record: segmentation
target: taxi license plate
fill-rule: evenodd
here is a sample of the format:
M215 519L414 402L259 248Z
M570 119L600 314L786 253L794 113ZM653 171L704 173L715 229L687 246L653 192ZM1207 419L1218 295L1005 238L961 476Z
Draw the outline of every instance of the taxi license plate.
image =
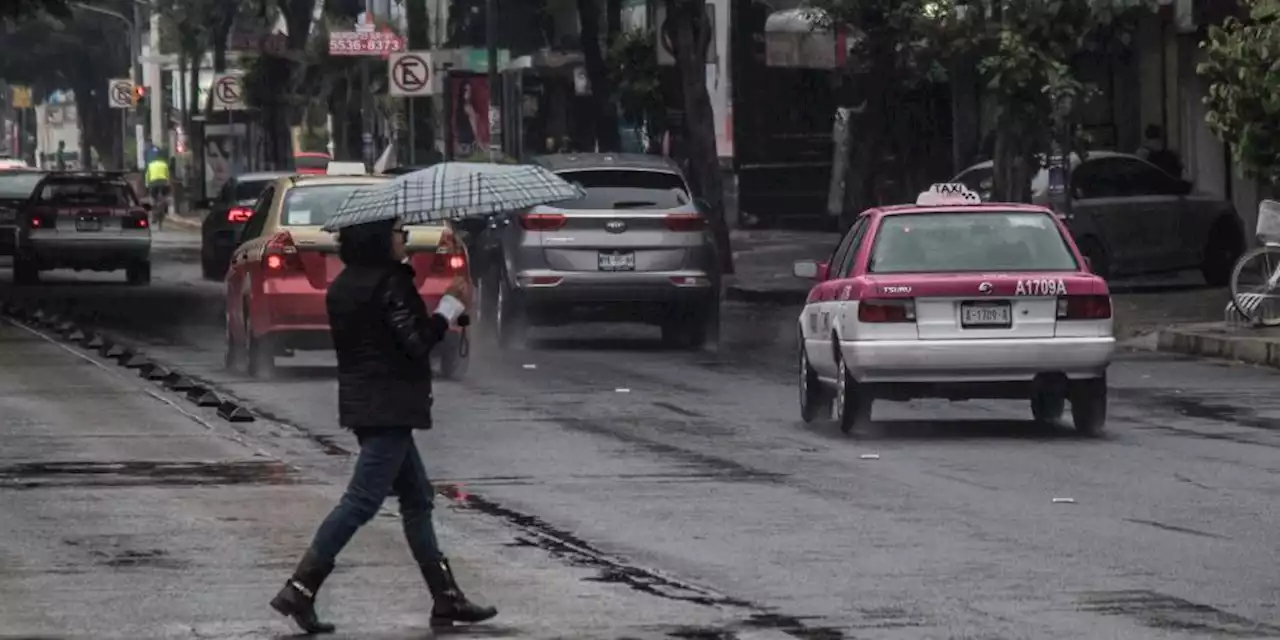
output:
M1011 327L1011 305L1006 302L968 302L961 305L961 322L963 327Z
M598 267L600 271L635 271L635 252L599 252Z
M78 232L94 232L101 231L102 227L102 223L100 219L96 218L78 218L75 223L75 227Z

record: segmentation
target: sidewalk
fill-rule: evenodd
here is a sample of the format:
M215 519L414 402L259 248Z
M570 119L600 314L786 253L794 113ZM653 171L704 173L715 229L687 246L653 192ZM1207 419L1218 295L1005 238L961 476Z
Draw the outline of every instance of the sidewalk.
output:
M1268 327L1256 328L1244 326L1234 327L1219 321L1179 325L1162 328L1157 334L1156 348L1161 351L1204 357L1219 358L1280 369L1280 327Z
M203 222L202 214L198 212L186 212L182 213L172 212L165 218L164 225L165 228L170 228L190 230L199 230Z
M741 302L795 306L804 304L812 282L795 278L792 272L793 263L798 260L827 260L840 240L839 233L777 230L732 231L736 274L729 279L726 289L727 299ZM1124 340L1150 334L1170 325L1219 321L1230 294L1226 290L1206 288L1198 275L1173 275L1120 280L1112 283L1117 338Z

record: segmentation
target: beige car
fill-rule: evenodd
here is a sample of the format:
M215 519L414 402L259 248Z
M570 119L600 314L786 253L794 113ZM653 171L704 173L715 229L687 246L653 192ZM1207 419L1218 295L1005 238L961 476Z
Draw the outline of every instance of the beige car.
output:
M1210 285L1227 285L1235 262L1247 246L1244 225L1229 201L1195 191L1191 183L1169 174L1138 156L1108 151L1087 152L1084 161L1074 154L1071 161L1070 208L1065 220L1083 254L1088 258L1095 272L1107 278L1198 269ZM990 161L971 166L950 182L960 182L989 201L993 187L993 166ZM1032 180L1033 203L1050 207L1048 169L1042 169Z
M388 178L359 176L290 176L276 180L265 188L245 226L225 279L226 313L226 361L229 369L245 365L251 375L269 376L274 370L276 358L300 350L326 350L331 348L325 298L328 286L342 270L335 235L320 228L354 190L382 185ZM465 247L447 223L409 226L408 246L419 292L430 309L434 307L454 279L469 279L469 262ZM465 372L467 361L456 326L448 341L437 350L442 375L456 378Z

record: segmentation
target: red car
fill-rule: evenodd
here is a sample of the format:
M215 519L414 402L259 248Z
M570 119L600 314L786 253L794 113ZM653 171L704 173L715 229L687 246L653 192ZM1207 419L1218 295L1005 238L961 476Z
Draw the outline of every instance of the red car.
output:
M276 358L301 350L327 350L332 349L325 300L327 288L342 269L334 234L322 231L321 226L351 192L383 184L388 178L353 176L296 176L279 179L265 189L245 227L240 246L235 250L225 279L226 321L226 364L230 370L245 366L252 376L270 377L275 370ZM408 246L420 294L429 308L435 308L450 283L461 278L470 290L470 270L466 249L448 224L410 226ZM468 364L460 327L455 326L446 340L434 350L442 375L448 379L462 376Z
M296 173L300 175L326 175L329 163L333 160L329 154L320 152L297 152L294 157Z
M1021 204L982 203L962 185L937 185L914 205L877 208L862 213L827 263L798 262L794 275L817 280L798 320L801 415L806 422L817 418L821 409L833 407L834 417L845 433L871 424L871 406L877 400L905 401L917 398L972 399L1029 399L1032 417L1043 423L1058 422L1069 400L1075 428L1086 435L1103 429L1107 404L1107 371L1115 348L1111 299L1106 281L1093 272L1057 215L1044 207Z

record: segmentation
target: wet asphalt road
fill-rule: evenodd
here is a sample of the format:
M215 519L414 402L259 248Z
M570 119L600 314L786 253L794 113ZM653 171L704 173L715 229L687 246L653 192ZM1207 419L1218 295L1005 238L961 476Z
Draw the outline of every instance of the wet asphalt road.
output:
M478 637L887 638L1280 638L1275 563L1280 426L1275 374L1262 370L1137 352L1124 354L1112 369L1112 416L1107 437L1092 441L1032 424L1026 403L921 401L875 407L885 435L869 439L844 438L831 424L798 421L792 362L794 309L734 306L726 313L726 344L719 355L658 351L655 333L642 329L573 328L542 332L532 350L505 354L477 343L467 380L437 383L437 429L419 437L440 492L446 547L465 560L473 591L505 609L498 625ZM136 567L137 583L108 567L92 573L94 589L135 589L138 598L155 598L147 629L157 636L204 619L203 637L258 637L276 627L261 606L343 482L355 440L336 426L332 357L319 354L284 361L278 381L262 382L223 372L220 285L199 281L193 237L163 237L154 286L130 289L113 276L54 274L39 290L15 291L0 271L0 294L70 301L103 326L146 342L155 358L214 384L274 420L212 427L238 446L282 460L312 479L304 500L279 487L253 485L216 499L221 509L253 517L253 529L189 518L188 488L155 487L129 491L91 510L94 526L124 528L133 509L176 521L155 544L201 561L164 583L165 566ZM361 535L324 601L340 622L389 634L421 624L404 596L417 587L393 521ZM29 529L71 526L84 512L41 509L39 492L7 494L0 483L0 505ZM0 598L48 605L57 578L0 579ZM252 570L237 572L221 558L242 542L254 551L230 552ZM183 585L184 597L151 593L151 584ZM1 542L0 567L26 556ZM145 420L147 434L168 430L159 418ZM170 457L199 459L175 442ZM0 622L23 610L0 604ZM95 616L92 601L76 620ZM169 452L167 440L147 445Z

